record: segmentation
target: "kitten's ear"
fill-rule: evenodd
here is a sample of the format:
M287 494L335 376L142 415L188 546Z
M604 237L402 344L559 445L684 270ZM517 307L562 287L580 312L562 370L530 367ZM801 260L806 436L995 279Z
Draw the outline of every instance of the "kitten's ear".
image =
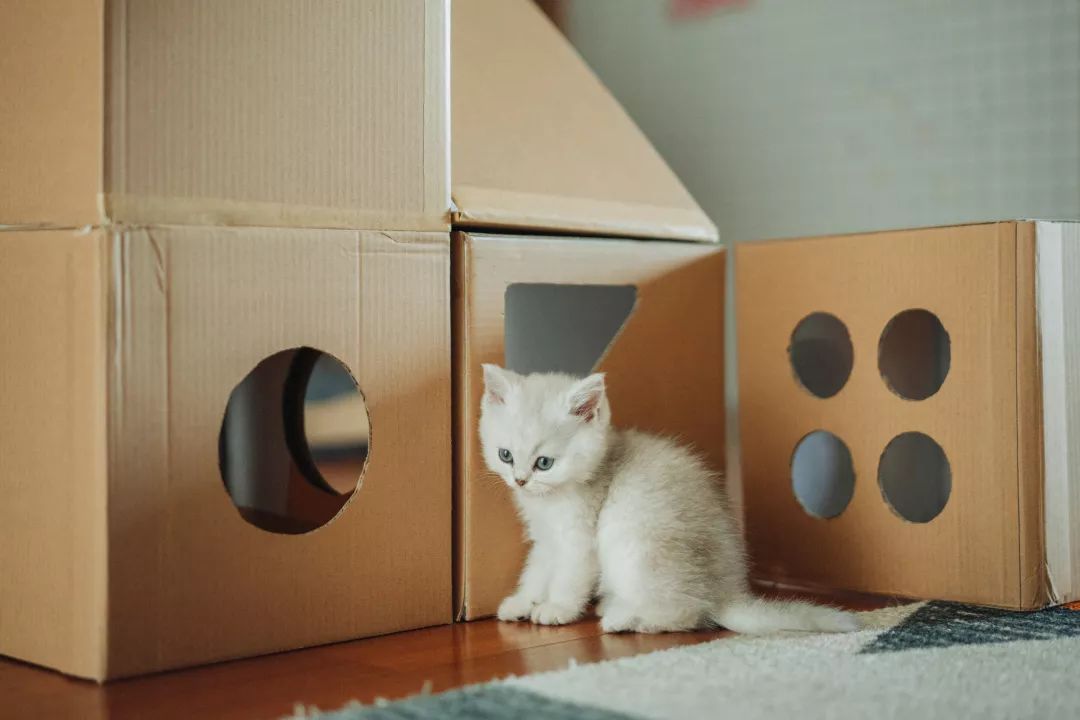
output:
M606 394L604 373L598 373L589 376L580 381L571 388L569 395L570 413L581 418L586 422L592 422L597 416Z
M494 364L483 364L485 391L485 399L494 404L504 404L514 382L515 374Z

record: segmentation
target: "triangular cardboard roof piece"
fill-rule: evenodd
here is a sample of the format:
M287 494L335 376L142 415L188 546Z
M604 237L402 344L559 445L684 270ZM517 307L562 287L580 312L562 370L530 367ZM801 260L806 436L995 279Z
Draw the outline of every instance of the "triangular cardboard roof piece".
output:
M453 0L451 25L452 185L456 224L474 228L502 228L632 237L717 241L717 230L652 145L552 23L530 0Z

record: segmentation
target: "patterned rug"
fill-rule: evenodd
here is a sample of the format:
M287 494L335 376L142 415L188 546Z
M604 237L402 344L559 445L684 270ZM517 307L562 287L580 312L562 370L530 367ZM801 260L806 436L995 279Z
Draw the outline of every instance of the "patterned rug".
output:
M1028 614L934 602L913 604L861 614L866 629L847 635L780 634L764 637L733 636L708 643L476 686L437 695L427 695L367 707L353 706L331 713L308 711L297 716L330 720L389 720L538 718L544 720L626 720L634 718L838 719L916 718L920 720L1048 718L1080 718L1080 679L1073 664L1080 655L1080 612L1062 607Z

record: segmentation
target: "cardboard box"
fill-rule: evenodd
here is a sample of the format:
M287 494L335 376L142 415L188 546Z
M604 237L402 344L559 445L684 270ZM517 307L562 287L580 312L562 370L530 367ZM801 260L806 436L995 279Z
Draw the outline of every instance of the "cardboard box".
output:
M740 245L737 249L738 362L744 498L749 545L758 576L769 581L1025 609L1080 599L1080 555L1075 518L1080 509L1075 449L1080 447L1075 420L1077 307L1067 282L1080 268L1080 235L1075 224L1000 222L974 225Z
M0 70L7 100L0 107L0 224L75 227L108 223L302 226L447 231L449 200L448 0L347 0L300 4L286 0L172 0L137 2L130 0L45 0L6 4L0 30Z
M449 263L449 5L447 0L351 0L300 4L283 0L166 0L161 2L45 0L6 7L0 30L0 71L10 103L0 103L0 302L7 310L0 319L0 488L7 500L0 509L0 653L89 678L111 678L445 622L450 619L451 563ZM312 388L325 380L324 361L337 368L336 387L311 400Z
M724 470L723 338L724 255L714 226L635 125L531 0L454 0L452 21L452 194L454 202L455 441L456 527L455 607L458 619L490 616L516 583L524 551L523 534L508 491L482 463L477 430L483 363L500 363L523 372L559 370L583 374L595 369L607 372L615 424L678 435L695 444L718 470Z
M0 369L0 485L5 500L0 506L0 653L79 676L100 680L449 622L451 578L449 245L446 233L254 228L116 227L86 230L0 231ZM219 438L229 396L251 370L278 351L314 347L344 362L363 393L372 430L370 455L359 488L332 521L316 531L297 535L270 533L245 521L228 496L219 467Z
M723 472L725 447L723 369L724 250L716 245L601 239L486 235L458 232L454 236L455 387L457 511L456 607L460 620L490 616L516 583L526 548L509 489L485 467L479 446L478 424L483 385L481 363L501 363L520 372L559 371L586 374L594 368L606 373L615 424L682 438L703 453L712 467Z

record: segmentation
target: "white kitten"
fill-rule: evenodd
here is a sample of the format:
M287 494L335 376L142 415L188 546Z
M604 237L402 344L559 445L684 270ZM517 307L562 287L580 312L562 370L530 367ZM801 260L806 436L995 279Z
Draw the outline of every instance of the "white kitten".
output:
M516 592L504 600L497 613L501 620L524 620L552 626L579 619L594 596L601 598L598 610L604 631L666 632L718 626L745 633L791 630L848 631L858 628L854 614L806 603L754 599L749 592L742 539L735 526L719 478L691 451L669 440L634 431L613 428L602 373L582 379L556 374L519 375L492 365L484 365L485 386L480 427L485 462L509 485L532 546Z

